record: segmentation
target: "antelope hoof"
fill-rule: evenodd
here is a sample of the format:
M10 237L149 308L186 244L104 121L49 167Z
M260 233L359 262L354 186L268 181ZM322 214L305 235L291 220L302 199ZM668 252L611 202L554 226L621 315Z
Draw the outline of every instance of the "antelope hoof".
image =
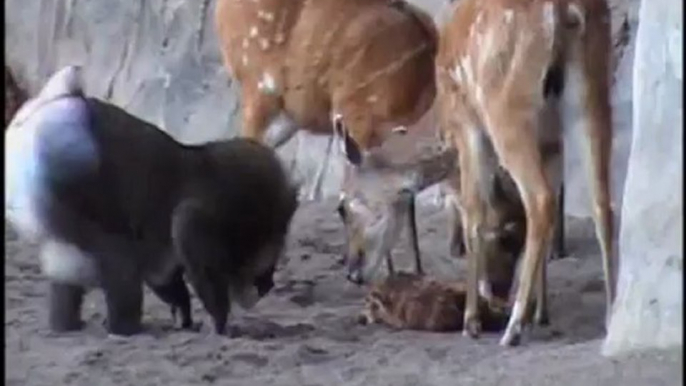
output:
M318 201L319 201L321 197L320 193L321 189L316 182L310 190L306 195L306 199L311 202Z
M472 317L465 320L462 335L466 337L471 337L469 338L475 339L479 338L481 331L481 324L480 320L476 317Z
M522 330L520 324L509 324L504 334L499 343L501 346L510 347L514 347L520 345L521 341L521 336Z
M539 326L547 326L550 324L549 315L547 311L541 312L537 311L534 317L534 323Z

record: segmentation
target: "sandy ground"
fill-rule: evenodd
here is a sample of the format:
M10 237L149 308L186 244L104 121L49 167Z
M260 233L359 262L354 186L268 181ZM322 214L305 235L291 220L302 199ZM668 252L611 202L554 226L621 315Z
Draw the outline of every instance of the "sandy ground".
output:
M46 283L40 274L34 248L20 243L12 230L6 230L5 319L6 349L6 385L47 385L235 385L501 385L678 385L683 382L682 351L653 352L617 359L602 358L599 353L604 309L600 260L589 222L568 220L568 241L571 257L550 263L551 327L534 329L521 347L506 349L497 346L498 335L485 335L477 342L456 334L393 331L381 326L361 326L354 323L364 291L345 282L341 258L343 235L332 201L302 206L294 219L287 255L276 277L276 288L250 312L238 310L231 321L242 332L235 339L213 336L199 302L194 298L194 317L204 323L200 332L172 331L168 308L147 292L144 319L148 332L126 340L108 339L102 325L105 312L102 293L95 291L86 298L83 316L88 326L83 332L57 336L46 330ZM421 247L429 273L443 277L462 276L465 261L447 258L446 215L433 209L421 208L419 219ZM404 238L396 253L398 265L411 267Z

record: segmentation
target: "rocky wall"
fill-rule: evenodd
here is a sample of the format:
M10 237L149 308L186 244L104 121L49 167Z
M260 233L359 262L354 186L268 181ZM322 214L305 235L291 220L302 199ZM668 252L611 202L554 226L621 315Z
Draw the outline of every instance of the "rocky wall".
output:
M67 0L5 0L6 62L30 93L35 92L52 72L68 63L85 65L86 92L110 101L159 126L183 143L195 143L236 135L240 102L236 92L236 84L231 81L221 65L216 35L212 23L215 0L95 0L89 1ZM614 94L616 136L613 170L615 203L619 208L629 146L631 119L631 77L632 39L637 25L636 0L613 0L613 24L618 62ZM327 138L301 134L279 152L295 169L296 177L307 184L311 181L324 153ZM590 213L585 173L573 133L567 135L573 139L569 142L565 170L568 183L566 205L568 214L586 216ZM447 18L447 0L410 0L435 16L439 23ZM337 194L342 170L341 162L331 162L324 185L326 195ZM428 201L435 189L422 196ZM627 28L621 29L626 18Z
M620 269L616 304L603 350L607 355L654 347L683 346L683 98L683 2L667 0L644 0L641 4L633 72L634 128L622 209L622 223L619 236Z

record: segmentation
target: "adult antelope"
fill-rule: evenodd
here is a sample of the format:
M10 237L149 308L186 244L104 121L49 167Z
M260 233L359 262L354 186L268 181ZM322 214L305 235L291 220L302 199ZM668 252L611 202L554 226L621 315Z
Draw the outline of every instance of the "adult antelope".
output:
M612 245L613 219L610 205L609 176L612 130L609 94L610 15L606 0L463 0L454 7L452 17L442 29L436 71L442 126L458 148L461 177L454 184L460 188L462 212L470 263L467 302L464 320L466 334L477 336L480 329L477 301L477 282L475 273L480 271L482 250L488 241L483 228L489 209L482 197L489 179L500 165L509 173L523 202L526 218L526 234L523 258L514 305L501 345L516 345L520 340L522 328L528 317L526 310L531 298L534 281L538 276L539 288L545 285L545 255L551 247L555 217L555 192L561 182L556 148L548 146L553 138L559 138L562 126L572 127L573 118L580 117L587 151L596 232L602 255L608 317L614 297L615 278Z
M453 190L451 207L461 213L455 219L453 244L460 238L459 231L464 226L468 253L468 291L464 319L465 333L475 337L479 335L478 293L487 298L508 296L520 249L524 249L515 302L507 328L501 340L501 345L513 345L519 342L524 321L528 322L531 293L536 278L536 306L534 320L542 325L547 322L546 270L543 256L550 251L555 222L555 193L562 185L562 127L575 123L574 118L580 117L587 146L597 237L600 243L605 278L608 316L614 297L615 276L611 240L613 228L609 189L609 163L612 134L608 68L610 48L609 10L604 0L463 0L454 6L451 20L443 27L436 63L437 103L443 139L458 150L458 166L445 161L434 164L455 169L447 179ZM429 179L422 163L391 167L377 166L391 163L375 151L361 151L341 126L349 162L365 173L366 181L391 181L359 193L358 199L347 202L349 222L360 224L357 234L369 235L366 250L348 249L353 256L351 269L358 270L366 280L372 275L381 257L392 244L397 208L381 205L387 197L406 192L416 192L444 177L445 173L433 170ZM439 151L432 158L445 159L447 153Z
M365 150L379 145L392 133L411 131L415 123L425 114L435 99L435 83L434 62L437 44L437 34L431 17L401 0L218 0L215 13L215 20L225 67L240 84L242 100L242 135L260 140L272 147L278 147L286 142L300 129L319 134L333 134L333 120L344 121L351 137ZM333 136L327 145L327 155L317 171L310 199L319 193L333 143ZM410 225L414 257L421 272L413 206L407 219Z

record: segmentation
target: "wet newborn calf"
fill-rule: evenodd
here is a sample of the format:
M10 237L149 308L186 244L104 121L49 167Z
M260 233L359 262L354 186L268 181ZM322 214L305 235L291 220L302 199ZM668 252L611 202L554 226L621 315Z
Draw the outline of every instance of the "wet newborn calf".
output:
M82 96L78 67L67 67L52 76L37 98L23 105L6 132L6 215L22 236L40 244L41 268L50 281L50 326L56 332L81 328L80 309L85 290L95 287L103 288L107 309L107 328L111 334L128 335L140 332L144 281L163 300L182 313L182 326L192 325L189 293L183 278L184 272L212 318L216 333L224 332L232 299L249 308L271 289L275 265L282 251L289 224L297 205L295 191L272 150L250 140L236 139L197 146L183 146L157 128L108 103Z
M360 322L364 324L378 323L385 324L398 329L420 330L441 332L462 330L463 324L463 316L466 294L464 285L457 283L443 283L425 276L406 273L397 273L373 284L369 293L365 298L363 311L360 317ZM489 331L500 331L506 326L508 316L503 305L489 304L481 298L479 304L484 330Z

